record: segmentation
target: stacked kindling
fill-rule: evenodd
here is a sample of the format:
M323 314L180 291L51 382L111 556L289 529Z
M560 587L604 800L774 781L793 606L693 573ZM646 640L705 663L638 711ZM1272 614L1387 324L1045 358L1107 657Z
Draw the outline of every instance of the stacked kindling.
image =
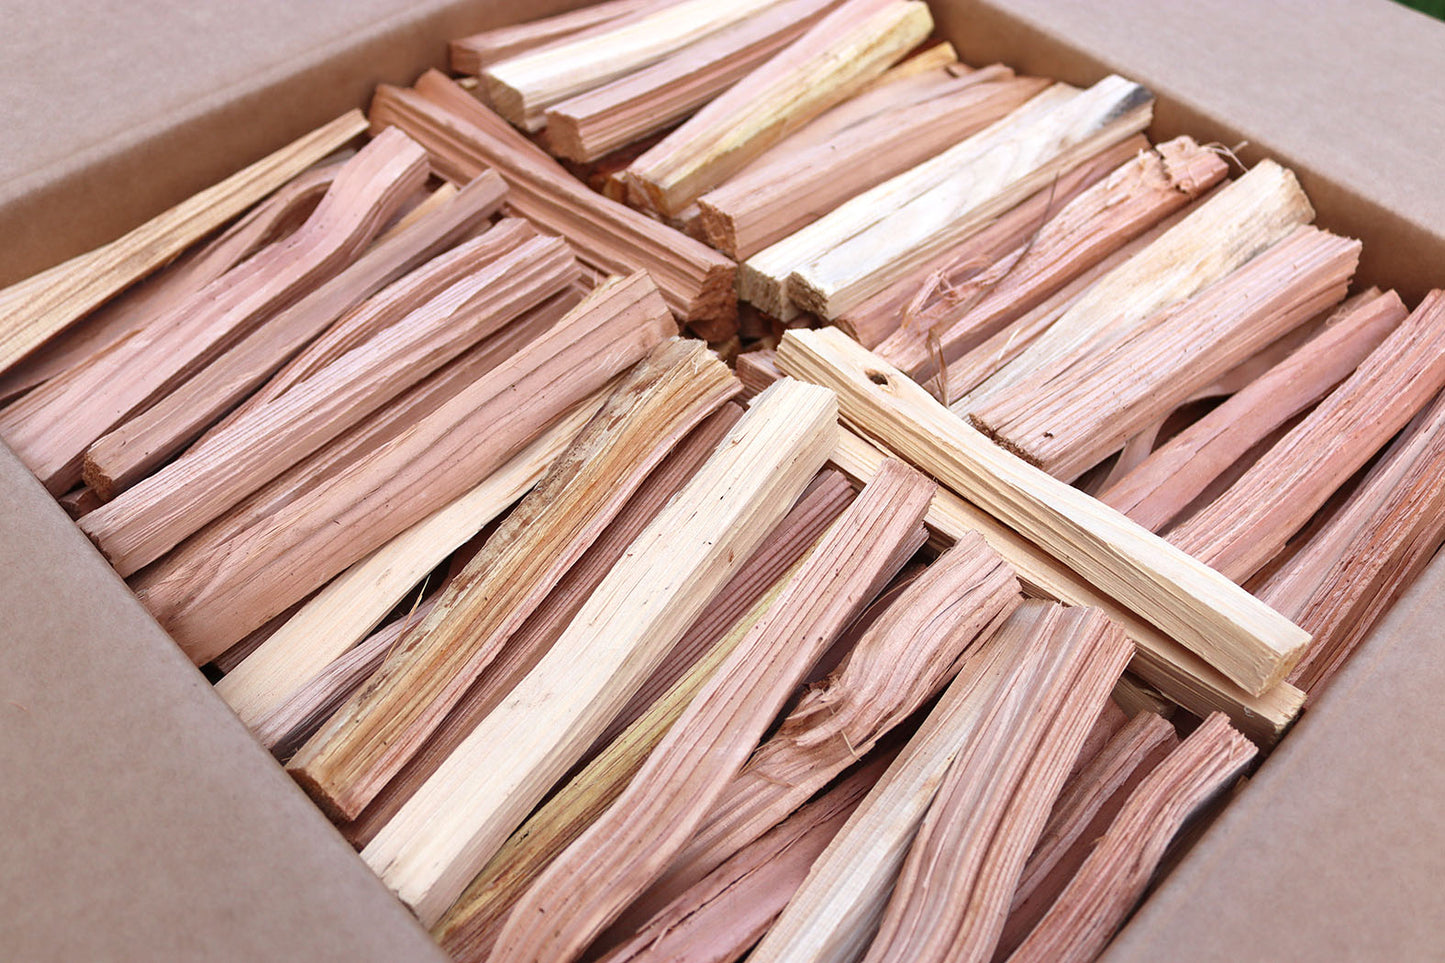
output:
M0 292L0 437L24 459L245 723L456 960L1090 960L1103 949L1198 814L1208 815L1259 749L1273 747L1445 541L1445 291L1411 308L1394 291L1350 290L1362 245L1324 230L1292 173L1265 159L1229 179L1230 152L1183 137L1150 145L1150 93L1116 76L1084 89L959 60L920 0L608 0L593 7L454 41L455 81L436 71L375 93L369 117L348 114L96 251Z

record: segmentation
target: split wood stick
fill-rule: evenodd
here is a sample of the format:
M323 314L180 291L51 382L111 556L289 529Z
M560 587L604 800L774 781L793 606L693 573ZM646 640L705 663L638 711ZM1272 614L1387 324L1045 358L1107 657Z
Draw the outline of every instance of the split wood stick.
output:
M1027 245L1029 241L1053 215L1110 174L1116 168L1150 147L1146 136L1134 135L1091 156L1007 211L962 242L949 247L833 321L869 349L875 348L902 325L905 318L935 297L970 283L974 278Z
M805 487L836 442L836 406L831 392L784 380L757 399L714 456L657 517L605 579L537 667L470 736L363 851L362 857L428 926L436 920L554 782L572 765L695 617ZM545 700L547 713L532 711Z
M1155 688L1133 674L1126 672L1116 685L1113 695L1114 700L1126 714L1132 717L1142 712L1152 712L1170 720L1179 707L1177 703L1166 698ZM1271 740L1261 738L1253 733L1248 725L1241 725L1241 730L1255 742L1268 748ZM1287 682L1282 688L1293 689Z
M1141 464L1100 493L1099 499L1152 531L1161 531L1207 487L1258 442L1316 402L1352 372L1409 313L1393 291L1344 308L1327 322L1322 331L1229 399L1151 453Z
M498 938L493 960L545 959L574 960L601 930L668 865L739 770L811 665L923 544L922 520L935 484L899 461L888 462L805 558L776 601L711 676L655 748L615 803L547 867L519 900Z
M840 103L888 69L927 36L934 24L926 5L912 0L845 0L843 4L782 51L702 109L669 136L631 164L626 174L630 189L638 191L651 209L674 216L777 142L835 104Z
M265 316L338 272L371 240L428 174L423 148L399 133L373 141L345 165L308 221L287 240L246 261L109 350L30 393L0 415L0 435L54 494L64 493L79 480L83 450L119 422L178 383L244 335Z
M1332 493L1391 439L1445 384L1445 290L1428 294L1419 306L1349 377L1217 499L1169 533L1170 543L1234 580L1242 582L1278 552Z
M1128 723L1130 718L1111 696L1099 712L1078 754L1072 763L1068 775L1069 780L1073 780L1083 769L1092 763L1095 758L1115 735Z
M814 800L802 806L764 836L750 844L677 898L646 923L633 937L602 957L603 962L686 960L702 963L729 963L742 957L764 934L805 880L810 869L893 759L884 753Z
M1223 180L1228 168L1218 154L1200 147L1189 137L1180 137L1136 155L1103 180L1060 208L1025 245L957 289L944 292L910 312L904 324L876 349L881 356L920 382L937 374L936 354L947 360L957 358L1039 303L1042 299Z
M4 400L63 373L110 346L190 296L266 244L277 242L295 230L325 193L341 164L330 163L305 171L279 189L214 240L199 249L192 249L116 296L52 338L0 376L0 400Z
M741 772L728 784L689 843L643 896L629 909L619 928L635 927L782 820L944 688L987 628L1008 615L1019 602L1019 586L1010 568L976 535L966 535L911 583L863 634L839 668L807 690L774 735L756 749Z
M557 791L513 833L432 930L434 938L458 961L491 959L497 937L519 899L556 856L581 835L587 827L607 811L709 678L772 606L793 575L791 571L761 595L752 605L681 678L584 768Z
M1004 924L1011 894L1066 779L1069 767L1130 656L1127 640L1098 610L1055 607L1057 622L1040 630L1052 640L1048 650L1039 657L1024 685L1006 695L987 722L953 761L920 826L866 959L872 961L990 960Z
M825 246L821 254L795 265L787 279L787 296L805 309L831 320L879 291L934 254L963 239L1088 156L1145 128L1152 116L1152 96L1143 88L1112 75L1081 93L1060 84L1037 96L1012 114L955 147L853 199L810 227Z
M971 650L962 667L916 733L812 867L809 876L749 958L762 963L792 960L840 961L860 958L875 932L891 890L924 815L951 763L986 722L995 703L1027 678L1032 664L1031 649L1042 643L1042 635L1009 630L1036 605L1020 606L1000 629Z
M467 493L400 534L337 577L215 686L217 692L246 724L255 730L262 718L274 712L312 678L366 636L425 575L521 497L541 477L547 467L593 415L598 404L584 403Z
M733 292L736 266L722 255L644 215L592 192L454 83L434 71L419 78L416 93L382 85L373 100L371 117L377 127L390 123L403 128L428 147L440 172L450 179L467 180L486 166L494 167L509 184L509 204L540 227L566 237L585 262L605 272L645 270L654 278L671 308L682 321L728 321L736 318L736 299Z
M1042 78L1015 78L1007 68L993 67L972 74L956 91L852 125L835 137L805 151L771 158L771 163L754 165L699 198L703 227L710 243L734 258L746 259L802 228L853 197L913 167L1004 117L1048 85Z
M1098 954L1142 894L1167 845L1191 813L1225 788L1255 756L1255 746L1229 727L1224 716L1215 713L1197 729L1131 793L1125 805L1058 900L1010 958L1011 963L1088 961Z
M1018 882L994 959L1007 958L1041 918L1079 868L1097 839L1105 832L1134 788L1179 744L1173 726L1153 712L1142 712L1129 721L1085 769L1071 779L1062 791L1039 840Z
M835 388L846 418L1052 555L1066 559L1094 585L1209 662L1251 694L1260 695L1281 681L1309 643L1307 634L1213 570L1110 509L999 448L948 411L919 386L836 329L788 332L779 345L778 362L783 372Z
M759 349L738 355L735 366L735 372L743 386L743 398L750 398L764 390L770 385L784 376L776 367L776 352L772 349Z
M444 593L436 608L415 634L292 760L287 769L327 811L354 819L438 725L505 642L598 535L655 466L677 442L736 390L736 381L701 343L672 339L659 346L621 382L596 415Z
M258 741L280 759L288 757L326 721L380 666L389 652L431 611L435 604L434 597L420 602L407 614L369 636L334 659L314 675L306 679L287 697L254 722L252 730Z
M151 612L192 655L213 648L218 651L428 515L452 501L509 460L563 414L640 359L670 332L673 325L653 285L642 275L606 283L568 316L463 388L418 422L396 424L396 436L321 474L304 493L261 514L269 496L266 488L246 504L254 520L233 534L214 522L132 583Z
M498 329L568 288L579 275L579 266L565 242L555 238L533 238L500 258L475 265L470 274L274 401L237 418L155 474L132 487L86 519L83 528L123 577L135 572L313 452Z
M1361 243L1304 226L1199 293L1145 321L1098 350L1079 352L1049 364L1014 384L1006 395L996 395L970 408L970 421L1008 449L1052 475L1070 482L1121 448L1130 437L1162 419L1194 393L1275 340L1342 301L1358 263Z
M970 394L970 404L979 405L1053 361L1072 353L1083 345L1101 345L1125 333L1156 312L1193 295L1311 220L1315 213L1291 171L1265 159L1238 180L1224 187L1142 252L1098 282L1042 335Z
M783 0L688 46L650 66L552 106L545 112L548 146L555 154L579 162L591 162L642 137L672 125L741 80L795 40L839 0Z
M585 36L565 40L488 65L480 73L487 99L506 120L531 131L539 130L545 123L544 110L564 100L649 65L670 54L767 8L773 0L743 0L721 5L705 0L680 0L601 31L591 31Z
M348 267L290 307L273 316L146 411L115 428L88 448L84 470L89 483L108 499L152 471L263 382L278 367L347 310L475 229L500 207L506 188L497 175L487 171L445 204L383 238Z
M671 0L606 0L580 9L518 24L494 28L451 41L448 46L450 67L454 73L477 75L484 66L582 32L609 25L659 7Z
M541 660L596 588L634 540L669 500L697 471L742 414L741 407L729 401L678 444L631 497L620 512L515 633L433 733L357 818L341 827L345 836L359 849L368 843L480 723ZM708 637L705 644L711 645L732 626L730 621ZM741 615L757 594L735 612Z
M997 520L951 492L942 490L936 493L926 521L938 547L944 548L974 530L1015 570L1029 595L1102 609L1133 641L1137 650L1130 670L1165 694L1174 703L1202 717L1215 710L1226 712L1239 727L1264 747L1275 744L1303 707L1303 693L1288 683L1280 683L1258 698L1245 692L1208 663L1079 576L1075 572ZM835 466L863 484L889 454L850 431L844 430L840 446L831 459Z
M0 372L8 369L17 361L112 297L183 252L186 248L250 207L308 168L361 134L366 129L364 116L355 109L186 200L116 240L28 280L0 291L0 304L8 321L0 335Z
M1314 698L1436 551L1445 535L1445 402L1439 397L1411 423L1351 496L1346 504L1258 593L1262 599L1290 617L1315 636L1311 648L1290 678Z
M94 491L86 487L82 486L60 497L57 501L72 519L77 521L100 506L104 503Z

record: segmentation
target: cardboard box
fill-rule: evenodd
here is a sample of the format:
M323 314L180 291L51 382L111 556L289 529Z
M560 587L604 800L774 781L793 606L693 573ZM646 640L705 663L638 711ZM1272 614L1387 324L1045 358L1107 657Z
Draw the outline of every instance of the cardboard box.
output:
M186 959L437 960L440 952L220 701L58 507L7 451L0 455L0 952L16 960ZM444 41L481 27L576 5L563 0L530 3L356 0L288 4L275 0L196 7L75 0L61 7L5 3L1 64L8 114L0 141L0 284L98 244L367 97L376 81L405 81L444 58ZM1399 288L1409 301L1445 281L1445 27L1384 0L1316 0L1072 3L1067 0L932 0L942 30L972 63L995 61L1084 84L1111 70L1149 85L1159 96L1155 137L1185 132L1234 146L1247 161L1268 154L1298 170L1325 226L1366 240L1361 280ZM1437 694L1445 681L1438 627L1445 618L1445 564L1438 560L1114 943L1110 960L1403 960L1437 958L1445 941L1445 711Z

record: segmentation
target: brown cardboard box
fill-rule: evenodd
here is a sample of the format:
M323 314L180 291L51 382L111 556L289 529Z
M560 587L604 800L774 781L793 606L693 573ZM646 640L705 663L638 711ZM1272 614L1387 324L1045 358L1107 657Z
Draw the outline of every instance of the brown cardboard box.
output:
M58 508L7 451L0 451L0 955L16 959L439 959L423 933L225 708ZM5 93L0 141L0 284L101 242L355 103L379 80L406 80L443 57L443 40L486 25L576 5L563 0L536 3L363 0L192 5L74 0L61 7L0 1L0 75ZM1383 0L1313 0L1076 3L1071 0L932 0L942 29L973 63L996 60L1081 83L1113 70L1149 85L1160 96L1155 133L1251 142L1243 157L1275 156L1300 172L1324 225L1367 241L1362 279L1400 288L1410 300L1445 281L1445 27ZM1437 562L1115 942L1110 960L1425 960L1445 953L1445 710L1437 694L1445 680L1445 563Z

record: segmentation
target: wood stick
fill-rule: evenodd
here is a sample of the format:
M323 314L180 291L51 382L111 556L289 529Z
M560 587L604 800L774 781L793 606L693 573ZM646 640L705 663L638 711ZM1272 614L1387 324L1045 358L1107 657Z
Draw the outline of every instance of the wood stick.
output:
M717 800L692 839L645 894L628 911L618 929L637 926L786 817L941 690L989 626L1005 618L1019 602L1019 585L1007 565L976 534L964 538L915 579L862 635L841 667L808 689L772 737L760 746Z
M593 414L598 403L584 403L467 493L400 534L337 577L215 686L217 692L246 724L256 730L262 718L274 712L312 678L366 636L418 581L527 492Z
M1144 135L1132 136L1095 154L1004 213L964 241L944 250L833 322L870 349L877 348L914 311L919 310L928 298L962 287L1011 254L1023 248L1051 218L1052 212L1062 209L1131 158L1150 147Z
M784 0L685 47L651 66L551 106L545 113L548 145L555 154L578 162L591 162L644 136L670 126L737 83L799 37L839 0Z
M555 104L648 65L684 47L767 8L770 0L745 0L720 6L705 0L684 0L652 10L634 19L615 21L611 27L523 53L485 67L480 74L489 101L505 119L528 130L537 131L545 124L544 111Z
M1434 291L1349 377L1230 487L1229 491L1170 532L1169 542L1238 582L1244 580L1270 559L1344 481L1360 468L1445 385L1445 291Z
M1212 715L1134 790L1123 808L1058 900L1010 958L1011 963L1086 961L1094 958L1120 925L1145 888L1168 843L1190 814L1227 786L1256 754L1255 746L1231 729L1223 715Z
M376 139L348 162L308 221L288 241L244 262L124 341L29 394L0 414L0 434L54 494L64 493L79 480L83 450L121 420L165 392L245 334L262 317L335 274L380 230L405 198L419 187L428 173L424 150L401 134Z
M657 515L667 501L694 475L742 414L741 407L729 401L678 444L633 495L621 511L516 632L427 741L356 819L341 826L344 834L358 849L371 841L489 713L494 710L543 657L633 541ZM713 645L733 624L728 622L706 638L704 645ZM756 599L756 594L734 614L739 618ZM717 609L715 601L706 612ZM694 634L696 622L687 634Z
M607 283L565 318L430 413L383 444L322 475L324 481L233 534L213 524L133 582L138 595L176 639L193 652L218 651L468 489L502 465L572 407L648 353L673 326L655 289L643 275ZM265 488L247 505L255 510L265 503ZM225 540L212 545L212 528Z
M954 360L1042 301L1045 297L1220 182L1228 171L1224 160L1185 136L1142 152L1058 210L1027 243L955 291L951 289L910 313L898 330L878 347L878 354L920 382L937 374L936 354L947 360Z
M830 393L785 380L757 400L716 454L652 523L594 593L557 643L496 711L485 720L363 851L363 858L429 926L437 919L551 785L580 755L697 614L813 476L836 441L836 406ZM548 699L545 718L529 709Z
M347 703L290 762L287 769L324 809L354 819L439 724L504 643L598 535L655 466L678 441L737 389L735 379L700 343L674 339L663 343L618 386L599 412L451 585L408 645L394 654L359 695Z
M936 493L926 521L936 547L945 548L972 531L980 533L1017 573L1028 594L1101 610L1130 637L1137 649L1130 670L1168 696L1171 701L1202 717L1217 709L1226 712L1250 737L1266 747L1275 744L1303 707L1303 693L1288 683L1280 683L1258 698L1249 694L1230 681L1208 663L1098 589L1062 563L986 513L951 492L942 490ZM833 454L831 463L859 482L865 482L888 454L851 431L844 431L839 449Z
M661 6L658 0L605 0L599 3L564 13L522 23L494 28L451 41L448 46L450 68L456 73L476 75L487 65L597 27L607 26Z
M1032 376L1015 383L1007 395L996 395L970 408L970 421L1005 447L1058 478L1071 481L1121 448L1128 438L1160 420L1189 397L1268 344L1342 301L1357 265L1362 244L1310 227L1302 227L1213 285L1151 318L1096 351L1082 350L1043 367Z
M794 265L787 279L787 296L805 309L829 319L840 316L936 253L966 237L1091 154L1144 129L1152 114L1152 96L1144 89L1114 76L1081 93L1060 84L1041 94L1004 119L935 158L859 196L807 229L827 243L820 253Z
M253 390L294 353L350 308L473 230L500 207L506 188L496 174L487 171L440 208L389 234L339 274L290 307L270 319L150 408L104 435L87 450L83 475L107 499L135 483L180 449Z
M1152 531L1160 531L1251 447L1321 398L1348 375L1406 318L1407 310L1394 291L1339 310L1319 334L1239 392L1151 453L1143 462L1100 494L1099 499Z
M886 464L805 559L773 605L706 682L612 806L546 868L518 902L498 938L492 959L575 959L607 924L667 866L735 775L811 665L924 542L921 523L935 484L896 460Z
M1445 403L1438 397L1415 419L1339 511L1257 594L1312 633L1315 641L1290 678L1314 699L1439 547L1445 536L1445 484Z
M759 349L740 354L736 360L735 372L743 386L743 397L746 399L756 395L784 376L776 367L776 352L772 349Z
M627 180L653 210L674 216L778 141L879 76L928 35L934 25L926 5L910 0L847 0L788 47L717 98L627 168Z
M364 116L353 110L186 200L116 240L0 292L0 306L8 321L0 335L0 372L8 369L23 357L122 290L168 262L190 246L366 130Z
M1096 609L1066 609L1048 602L1058 617L1052 626L1038 630L1052 640L1021 687L1007 694L989 720L954 759L921 824L866 960L989 960L1003 926L1011 894L1087 733L1128 659L1130 648L1122 633Z
M1093 584L1202 657L1251 694L1260 695L1279 682L1301 656L1309 636L1223 577L1106 507L991 444L907 378L837 330L789 331L779 346L778 365L786 373L834 387L846 416L939 480L1050 553L1069 559Z
M533 222L568 239L587 263L605 272L645 270L654 278L672 310L684 321L728 321L736 318L736 300L733 291L736 267L729 259L643 215L588 190L494 114L440 74L428 72L417 81L417 93L383 85L378 88L371 114L374 125L396 124L427 146L444 177L465 181L486 166L494 167L509 184L509 204Z
M471 273L378 334L269 404L254 409L215 432L173 462L88 516L82 527L123 577L135 572L362 419L503 326L567 289L579 276L579 267L566 243L554 238L533 238L496 260L475 264Z
M969 395L969 404L979 405L1039 369L1087 344L1097 346L1123 334L1156 312L1198 292L1312 219L1314 212L1293 174L1272 161L1264 160L1238 180L1224 187L1142 252L1098 282L1042 335Z
M993 959L1007 958L1039 921L1083 863L1094 843L1105 832L1134 788L1177 746L1179 740L1172 726L1157 714L1143 711L1127 723L1110 741L1097 758L1065 785L1020 879Z
M1089 731L1081 748L1072 763L1068 775L1071 781L1102 752L1110 740L1129 722L1130 718L1118 705L1112 695L1103 706Z
M953 92L852 125L833 138L804 151L779 156L769 151L767 164L755 164L699 198L703 227L710 243L734 258L745 259L804 227L847 200L907 170L1001 119L1048 85L1042 78L1015 78L1007 68L995 67L973 73Z

